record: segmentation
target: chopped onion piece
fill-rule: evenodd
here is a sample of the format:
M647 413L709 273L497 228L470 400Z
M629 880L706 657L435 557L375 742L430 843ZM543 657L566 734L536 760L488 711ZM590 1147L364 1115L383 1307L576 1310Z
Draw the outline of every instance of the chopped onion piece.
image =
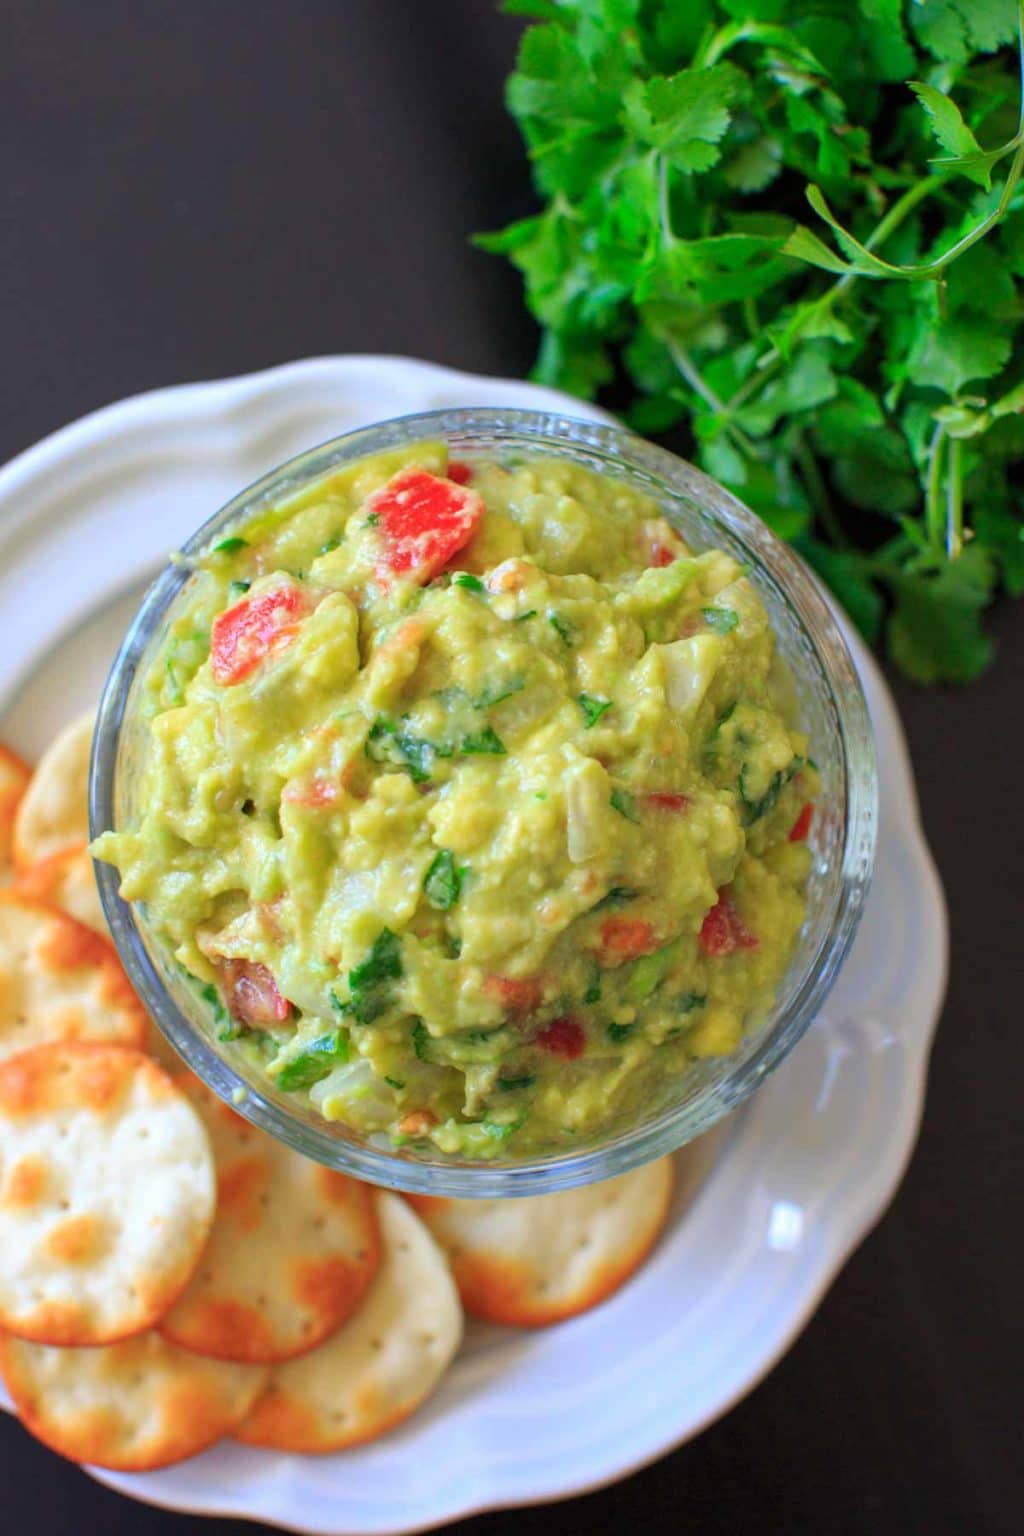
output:
M342 1119L358 1103L359 1118L364 1124L371 1125L375 1122L381 1126L389 1124L395 1114L395 1098L387 1085L378 1079L369 1062L362 1058L338 1066L328 1076L312 1086L309 1091L309 1098L328 1120Z
M597 856L603 851L606 842L611 788L608 776L604 768L593 759L586 759L572 766L565 776L568 854L572 863L583 863Z
M721 659L722 640L714 634L700 634L659 647L664 661L665 691L667 702L672 709L685 714L695 713L702 701Z

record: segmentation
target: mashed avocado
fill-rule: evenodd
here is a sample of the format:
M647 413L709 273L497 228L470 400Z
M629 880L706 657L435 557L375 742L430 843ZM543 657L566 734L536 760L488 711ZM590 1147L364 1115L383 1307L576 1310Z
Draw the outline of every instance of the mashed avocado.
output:
M722 551L691 554L652 502L620 483L559 459L449 463L444 444L422 444L351 466L241 526L198 561L141 691L147 726L137 824L102 836L92 851L120 868L123 891L208 1000L211 1032L254 1057L277 1087L358 1130L475 1159L576 1146L636 1120L665 1099L695 1060L732 1053L769 1007L804 918L808 820L817 782L761 601L740 567Z

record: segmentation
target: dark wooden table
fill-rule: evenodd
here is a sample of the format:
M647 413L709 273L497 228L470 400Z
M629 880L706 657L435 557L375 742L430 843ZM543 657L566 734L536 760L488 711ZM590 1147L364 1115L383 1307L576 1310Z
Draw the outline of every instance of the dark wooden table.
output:
M512 272L467 245L467 234L527 211L531 198L520 145L501 103L519 25L481 0L105 0L8 0L0 6L0 460L91 408L157 385L229 375L320 352L403 352L486 373L524 374L536 343ZM841 1274L807 1330L766 1382L702 1437L622 1484L568 1505L466 1521L466 1533L693 1531L702 1536L1009 1536L1022 1528L1022 1437L1021 1086L1024 1070L1021 796L1024 605L998 613L999 661L984 681L962 692L919 691L895 682L918 773L924 819L948 891L953 929L953 978L935 1049L921 1141L896 1204ZM13 1420L0 1415L0 1531L48 1536L187 1536L252 1528L155 1512L116 1497L34 1443Z

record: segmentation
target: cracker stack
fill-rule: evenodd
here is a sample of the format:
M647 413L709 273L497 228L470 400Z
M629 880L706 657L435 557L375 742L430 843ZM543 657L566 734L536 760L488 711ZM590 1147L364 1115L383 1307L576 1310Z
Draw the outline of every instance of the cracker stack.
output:
M407 1418L436 1388L460 1345L465 1310L490 1320L523 1326L550 1323L583 1311L617 1289L644 1259L664 1225L672 1184L668 1159L593 1189L512 1201L400 1200L303 1158L249 1124L185 1070L141 1009L109 941L86 845L86 794L92 715L70 724L34 771L0 745L0 970L0 1371L26 1428L71 1460L136 1472L170 1465L231 1435L252 1446L307 1453L335 1452L375 1438Z

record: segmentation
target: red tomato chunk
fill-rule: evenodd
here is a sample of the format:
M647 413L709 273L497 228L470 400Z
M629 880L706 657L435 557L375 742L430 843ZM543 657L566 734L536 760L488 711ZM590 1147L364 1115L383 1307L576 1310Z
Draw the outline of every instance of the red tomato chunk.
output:
M738 948L756 948L759 940L748 930L737 912L729 893L723 889L716 905L708 911L703 922L699 938L700 947L711 959L726 956Z
M302 784L288 783L282 794L282 800L287 803L300 805L306 808L319 809L336 804L340 793L338 785L315 774L310 780Z
M447 478L458 485L466 485L472 482L474 475L472 466L460 461L449 461L447 473Z
M809 833L813 818L813 807L812 803L806 803L802 809L788 836L788 840L792 842L805 841Z
M310 610L309 597L296 585L287 583L252 597L247 597L215 618L211 629L211 670L214 681L223 686L237 684L250 675L263 660L283 649L298 633L298 621Z
M491 974L484 977L483 988L485 995L499 1002L511 1012L528 1013L538 1005L541 993L541 986L538 978L517 978Z
M253 1024L265 1024L287 1021L291 1013L291 1005L281 994L269 969L258 962L243 960L228 960L222 963L221 973L229 1011L234 1018Z
M462 486L419 469L407 469L396 474L385 487L369 498L368 506L378 515L386 551L378 568L379 575L407 575L422 584L432 580L471 539L484 514L484 503L477 493Z
M606 954L614 959L622 960L650 953L660 947L660 942L651 923L638 919L612 917L605 920L601 929L601 943Z
M674 812L681 812L687 809L690 802L688 796L682 793L666 792L651 792L643 797L651 805L658 809Z
M534 1037L534 1044L551 1053L567 1059L575 1059L583 1054L586 1046L586 1036L582 1024L570 1015L554 1019Z

